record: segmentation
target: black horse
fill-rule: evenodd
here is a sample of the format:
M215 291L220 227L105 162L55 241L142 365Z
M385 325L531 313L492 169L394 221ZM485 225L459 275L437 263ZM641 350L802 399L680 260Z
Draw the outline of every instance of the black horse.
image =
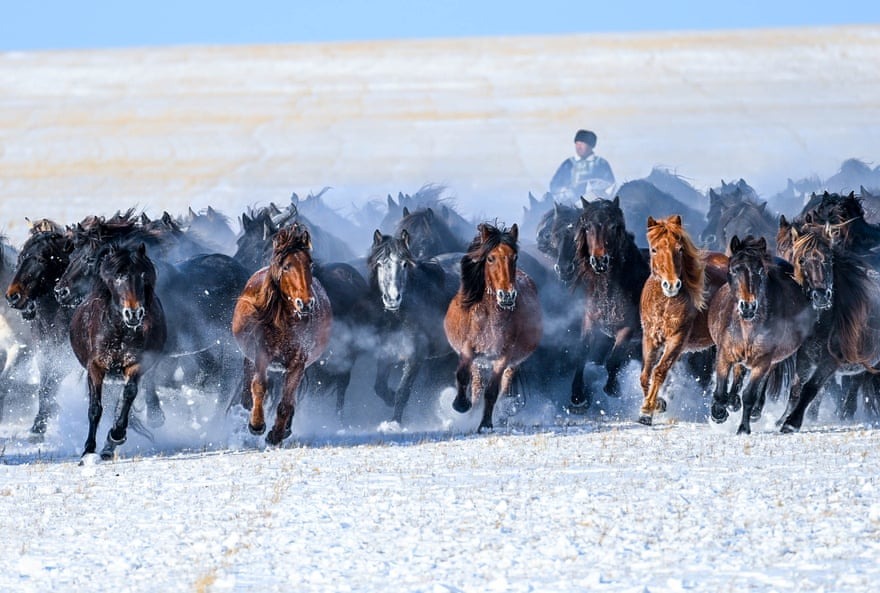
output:
M66 370L67 363L72 362L66 342L72 311L60 306L54 296L54 286L68 265L71 246L70 238L60 226L53 222L44 219L34 224L18 258L17 269L6 291L6 299L10 307L21 311L22 317L30 323L33 343L39 372L38 409L30 431L32 439L40 439L45 434L49 421L57 412L56 395L57 387Z
M436 262L419 260L410 250L410 234L404 230L396 238L376 230L368 259L370 296L382 311L375 320L379 338L377 371L375 381L375 390L385 403L393 408L392 421L400 423L414 384L424 364L434 365L447 355L454 369L455 362L444 333L443 320L448 306L458 289L458 278L447 272ZM393 365L402 363L401 375L395 389L388 385Z
M639 303L642 289L650 273L649 264L636 244L633 234L627 230L619 199L609 200L600 199L585 203L575 234L575 257L578 273L577 281L583 288L586 294L581 334L582 344L580 363L575 370L571 391L571 405L577 407L588 407L592 400L591 394L584 392L583 365L592 351L600 347L600 343L610 338L613 342L603 361L608 375L604 390L607 395L620 396L619 372L627 361L638 357L641 332Z
M103 384L106 376L122 376L124 383L121 406L101 453L102 459L111 459L117 446L125 442L130 412L137 394L140 379L157 361L165 345L166 335L165 319L161 303L155 294L156 271L146 253L145 245L141 244L137 249L111 247L99 266L99 280L90 296L75 310L70 326L70 342L76 357L87 373L89 405L88 410L89 427L82 457L96 452L96 434L103 410Z

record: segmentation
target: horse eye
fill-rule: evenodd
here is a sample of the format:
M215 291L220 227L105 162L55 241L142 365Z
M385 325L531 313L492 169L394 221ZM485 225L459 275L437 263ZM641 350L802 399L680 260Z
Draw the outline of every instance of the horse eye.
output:
M487 262L490 263L494 263L495 261L495 256L491 255L487 257Z
M655 247L651 247L650 251L652 254L656 254L657 253L657 249Z

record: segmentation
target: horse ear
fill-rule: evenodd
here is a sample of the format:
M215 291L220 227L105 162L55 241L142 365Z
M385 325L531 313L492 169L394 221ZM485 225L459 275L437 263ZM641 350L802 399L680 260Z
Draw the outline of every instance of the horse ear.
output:
M615 208L619 208L620 204L620 200L619 195L615 195L615 197L612 202L612 204Z
M484 223L480 223L477 228L480 235L481 242L485 243L488 240L489 236L488 226Z
M519 241L518 240L518 227L517 223L514 223L511 228L510 227L509 233L515 242Z
M300 201L300 200L297 193L296 192L292 192L290 199L291 203L295 205L297 205Z
M586 209L586 208L589 203L582 195L580 199L581 201L581 207L582 209Z
M378 229L377 228L374 232L373 239L373 245L376 246L380 244L382 242L383 236L380 230Z
M196 213L193 210L191 206L189 206L188 209L188 215L190 218L194 218L196 217Z
M389 210L393 210L396 209L397 205L391 195L392 194L388 194L387 197L387 206Z
M678 226L682 226L682 216L677 214L673 216L672 220L673 224L677 225Z
M718 200L719 198L718 194L713 190L715 189L710 188L709 191L710 206L714 205Z
M762 202L758 209L759 213L763 213L765 211L767 204L767 202L765 201L763 202Z
M741 246L741 242L737 235L734 235L731 239L729 247L732 254L738 252Z
M426 210L426 216L427 216L429 220L433 220L434 216L434 212L432 208L428 207Z
M138 247L137 252L139 256L144 257L146 256L146 246L144 242L141 242Z
M799 233L795 227L791 227L790 230L791 237L793 242L796 242L799 237Z
M758 246L760 250L765 251L767 250L767 243L766 238L762 236L758 241Z
M528 194L528 200L531 207L537 206L538 202L532 193L531 190Z
M410 212L407 206L405 206L403 207L402 216L405 217L406 217L410 215Z
M779 224L779 228L782 229L789 227L790 229L790 225L787 220L784 214L780 214Z
M309 251L313 250L312 249L312 245L311 236L307 229L303 229L302 236L301 236L304 244Z
M657 222L653 217L649 215L647 221L647 227L648 229L652 228L657 225Z
M406 248L409 249L410 245L410 236L409 232L405 229L403 229L400 234L400 238Z
M264 221L263 226L263 234L262 238L263 240L267 240L273 235L272 230L269 224L269 223L270 222Z

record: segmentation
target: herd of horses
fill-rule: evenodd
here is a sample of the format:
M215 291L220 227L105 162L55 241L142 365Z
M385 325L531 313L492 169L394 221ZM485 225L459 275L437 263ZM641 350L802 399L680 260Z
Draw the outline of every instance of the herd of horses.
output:
M516 400L519 375L546 391L558 377L570 377L569 413L585 413L597 397L583 373L589 361L605 368L604 394L613 398L622 395L621 373L630 361L639 361L643 400L637 421L648 426L667 406L662 387L680 359L705 390L714 385L709 418L720 423L742 408L738 432L747 434L769 398L784 397L788 405L778 424L782 432L798 431L811 404L822 391L835 392L840 376L840 412L851 417L860 401L868 414L880 415L880 290L875 259L880 250L880 225L865 214L873 192L811 194L800 210L776 218L743 180L711 189L705 214L645 179L622 185L616 199L565 204L533 200L520 223L468 222L441 198L442 188L428 185L415 195L390 198L363 259L324 226L334 214L322 206L320 195L243 212L238 235L215 209L153 220L130 209L108 218L93 216L65 227L46 219L35 222L20 252L5 244L1 270L9 309L4 310L2 396L22 388L22 376L35 366L40 377L31 437L40 438L59 411L55 395L67 362L81 365L87 377L89 429L82 455L96 454L105 378L123 380L121 402L100 454L108 459L125 439L129 424L149 434L149 429L131 411L138 392L144 393L147 426L158 427L165 421L158 389L182 382L219 391L217 414L239 405L248 411L247 429L258 436L267 430L265 407L274 403L274 422L264 439L273 446L289 437L299 396L319 389L334 396L341 415L356 361L368 355L375 365L374 394L391 409L390 420L400 424L418 377L432 373L456 388L452 408L462 414L484 402L478 430L491 429L498 399Z

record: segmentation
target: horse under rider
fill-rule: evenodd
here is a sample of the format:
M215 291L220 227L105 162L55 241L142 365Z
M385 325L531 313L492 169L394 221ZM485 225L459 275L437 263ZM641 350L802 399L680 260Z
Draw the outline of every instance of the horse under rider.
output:
M615 188L615 179L609 163L603 158L593 152L597 139L596 133L582 129L577 131L574 138L575 156L568 158L559 166L550 183L550 191L557 201L573 203L582 196L588 200L599 198L612 198Z

